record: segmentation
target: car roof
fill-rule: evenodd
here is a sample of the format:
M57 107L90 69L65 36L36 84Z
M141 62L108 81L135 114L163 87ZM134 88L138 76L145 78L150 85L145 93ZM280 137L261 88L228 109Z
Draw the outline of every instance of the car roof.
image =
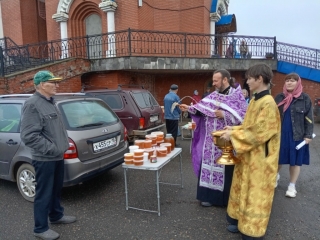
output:
M54 96L54 100L57 101L59 101L69 99L88 99L93 98L97 100L102 101L101 99L88 96L83 93L58 93ZM16 101L20 100L19 101L23 102L27 99L33 95L34 94L8 94L6 95L0 95L0 100L7 100L12 101L12 100Z
M136 93L141 92L150 92L146 89L140 88L122 88L120 89L102 89L88 90L84 90L84 93L98 93L115 92L132 92Z

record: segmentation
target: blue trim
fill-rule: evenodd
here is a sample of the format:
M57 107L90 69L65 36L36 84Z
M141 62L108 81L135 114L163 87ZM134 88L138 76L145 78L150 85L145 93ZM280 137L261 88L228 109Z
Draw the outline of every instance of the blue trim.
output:
M320 70L306 67L295 64L290 63L282 61L278 61L277 67L277 71L286 74L290 74L288 73L294 72L298 74L302 78L314 81L320 83Z
M217 6L218 0L212 0L210 11L210 13L214 13L217 12Z
M224 25L231 24L233 16L235 15L232 14L230 15L225 15L221 16L221 19L217 22L216 23L217 26L222 25Z

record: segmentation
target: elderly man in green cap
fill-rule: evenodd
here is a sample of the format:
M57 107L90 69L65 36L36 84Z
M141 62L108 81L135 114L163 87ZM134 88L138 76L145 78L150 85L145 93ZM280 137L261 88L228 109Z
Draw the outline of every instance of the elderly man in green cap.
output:
M48 217L51 224L70 223L77 221L75 216L64 216L64 209L60 203L61 190L63 185L64 173L64 161L63 157L65 152L69 147L67 132L62 122L60 115L55 106L53 97L56 93L57 89L62 78L56 77L49 71L38 71L34 77L34 83L36 91L25 103L22 110L21 131L21 138L25 145L31 149L32 159L32 164L35 170L36 180L36 193L34 203L34 219L35 223L34 230L34 235L42 239L55 239L59 238L59 234L48 227Z

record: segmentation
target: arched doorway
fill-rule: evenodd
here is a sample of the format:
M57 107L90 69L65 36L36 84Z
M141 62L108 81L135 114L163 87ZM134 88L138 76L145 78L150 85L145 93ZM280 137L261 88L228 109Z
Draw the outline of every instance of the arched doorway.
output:
M71 27L71 33L72 33L70 37L78 37L89 36L85 44L85 49L81 50L86 52L89 58L102 58L102 41L103 43L102 34L102 18L101 16L102 12L97 4L93 2L83 2L77 6L72 12L70 17Z

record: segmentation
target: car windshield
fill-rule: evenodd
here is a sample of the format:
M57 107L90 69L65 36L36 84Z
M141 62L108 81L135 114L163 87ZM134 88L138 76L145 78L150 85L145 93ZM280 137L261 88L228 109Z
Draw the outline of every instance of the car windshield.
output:
M140 92L138 93L132 93L133 96L135 100L141 109L142 108L149 108L155 106L159 106L159 105L152 95L150 93L146 92Z
M114 124L118 121L118 119L114 112L107 107L106 104L101 101L89 100L81 100L77 101L72 101L59 104L59 108L61 111L66 123L67 129L77 129L79 130L85 128L93 128L98 126Z

